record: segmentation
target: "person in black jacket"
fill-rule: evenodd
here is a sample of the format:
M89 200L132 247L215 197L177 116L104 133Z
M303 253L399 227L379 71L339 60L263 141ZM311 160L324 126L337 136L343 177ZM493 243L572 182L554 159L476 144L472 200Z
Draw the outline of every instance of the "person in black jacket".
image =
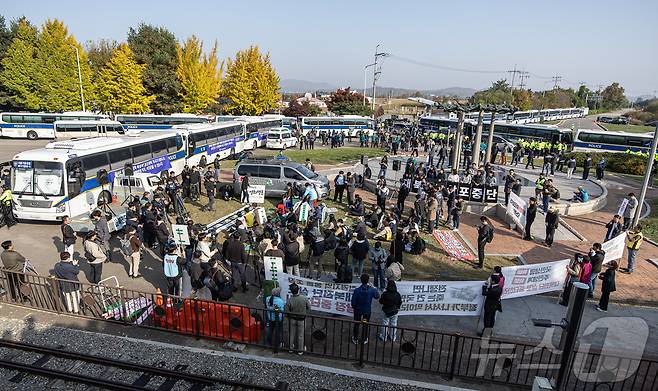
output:
M64 246L64 251L69 253L72 259L74 252L74 246L76 242L76 236L74 231L70 224L70 220L69 216L64 216L62 219L61 231L62 233L62 239Z
M587 154L584 162L582 179L585 180L589 179L588 178L589 172L592 166L592 159L591 154Z
M492 333L495 323L496 312L500 309L500 300L502 293L502 289L499 284L500 280L500 276L493 274L490 278L490 285L486 288L484 307L484 329L478 335L482 337L488 328Z
M54 265L54 274L56 278L68 281L59 281L59 287L63 295L67 310L75 314L79 313L79 306L81 298L80 291L80 284L72 281L79 281L78 276L80 269L77 262L73 260L73 259L69 252L64 251L60 253L60 261Z
M401 296L397 291L396 282L390 279L387 282L386 288L379 300L382 307L383 316L381 321L382 325L380 330L379 339L385 341L388 339L395 342L397 334L396 329L398 318L398 313L402 303Z
M158 215L156 219L157 219L157 224L155 227L155 234L160 247L161 258L164 258L165 252L165 246L168 240L170 235L169 230L161 215Z
M342 265L347 265L349 256L349 249L347 239L341 238L337 246L334 251L335 265L335 270L337 274ZM350 275L349 280L351 283L352 275Z
M590 257L591 270L589 283L589 287L588 298L594 298L593 294L595 289L596 281L601 270L605 257L605 251L602 250L602 245L599 243L594 243L591 248L589 253Z
M555 230L558 228L559 222L559 211L555 207L551 206L545 218L546 230L545 246L551 247L553 243Z
M300 249L300 245L297 239L297 234L291 231L284 234L283 238L284 263L286 273L291 274L296 276L300 276L299 267L301 260Z
M235 283L237 283L237 276L241 277L240 278L242 290L244 292L248 291L245 270L245 265L247 262L247 256L244 245L240 239L240 234L236 231L227 241L223 250L224 258L230 262L231 266L231 272ZM236 286L233 291L238 289Z
M370 248L369 243L366 237L363 233L359 233L354 241L353 240L350 246L350 252L352 256L352 268L355 273L358 271L359 276L363 275L364 264L368 254Z
M214 177L211 176L206 179L204 184L206 189L206 191L208 198L208 203L201 210L214 211L214 205L216 193L216 183Z
M534 197L530 197L526 213L526 221L524 231L524 235L523 240L533 240L533 236L531 234L531 228L534 221L536 217L537 211L537 199Z
M618 263L615 261L611 261L608 265L608 269L597 277L602 280L602 291L599 303L596 307L596 310L602 312L607 312L610 293L616 291L615 275L618 268Z
M397 200L397 204L396 205L399 212L398 216L399 218L402 214L404 210L404 206L405 202L406 199L409 194L410 190L405 180L402 180L399 188Z
M485 248L486 244L490 242L493 238L493 229L490 221L485 215L480 217L481 224L477 226L478 238L477 236L478 252L478 264L473 268L483 268L485 255Z

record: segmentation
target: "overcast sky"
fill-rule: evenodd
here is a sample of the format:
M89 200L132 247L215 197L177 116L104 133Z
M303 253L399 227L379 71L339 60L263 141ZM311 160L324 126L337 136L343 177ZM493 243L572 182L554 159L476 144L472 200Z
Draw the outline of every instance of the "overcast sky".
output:
M195 33L209 45L217 38L222 58L233 56L237 50L256 44L270 53L281 79L298 79L363 88L363 66L372 62L375 46L381 42L381 50L394 55L384 60L379 86L425 89L452 87L484 88L516 66L531 73L527 83L534 90L552 86L551 76L562 75L562 86L576 87L581 80L594 87L616 81L622 84L630 95L654 94L658 87L658 0L596 1L573 0L529 1L482 0L478 1L344 1L338 0L316 1L167 1L115 0L102 2L86 1L39 1L24 0L3 2L0 12L8 19L23 15L39 26L48 18L62 19L79 42L107 38L124 41L129 28L143 22L167 27L181 40ZM408 60L429 65L500 73L457 72L412 63Z

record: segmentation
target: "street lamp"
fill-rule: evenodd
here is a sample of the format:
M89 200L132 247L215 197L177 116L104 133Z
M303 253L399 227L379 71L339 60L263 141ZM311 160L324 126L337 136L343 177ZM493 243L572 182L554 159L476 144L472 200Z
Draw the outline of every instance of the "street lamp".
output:
M83 91L83 87L81 73L79 54L77 46L73 46L76 56L77 67L79 82L80 94L82 106L82 111L85 112L85 103Z

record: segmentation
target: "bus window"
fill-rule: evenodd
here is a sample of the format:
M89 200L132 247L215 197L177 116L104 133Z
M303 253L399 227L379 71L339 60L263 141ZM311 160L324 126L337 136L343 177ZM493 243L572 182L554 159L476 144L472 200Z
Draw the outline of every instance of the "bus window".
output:
M108 158L106 153L97 153L99 154L90 155L82 158L82 165L84 170L87 177L92 177L97 175L97 171L102 168L107 170L109 167L109 163Z
M132 163L131 152L129 148L123 148L121 149L114 150L109 153L111 166L112 170L124 168L126 163Z
M136 163L146 160L150 159L151 157L150 144L141 144L132 147L133 162Z
M166 139L167 146L168 152L176 152L178 149L176 139L175 137L171 137Z
M167 149L166 141L164 140L157 140L151 143L151 149L154 156L159 156L163 154L163 150L165 153Z

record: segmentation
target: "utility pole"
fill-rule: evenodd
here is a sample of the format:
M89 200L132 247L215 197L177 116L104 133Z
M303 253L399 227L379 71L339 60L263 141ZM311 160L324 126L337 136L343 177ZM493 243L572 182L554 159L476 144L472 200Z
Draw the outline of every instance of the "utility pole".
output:
M80 94L81 98L82 110L84 113L85 109L85 103L83 91L83 87L81 73L79 54L77 46L72 46L75 50L77 66L79 80Z
M642 212L642 207L643 207L646 195L646 192L650 184L650 181L652 177L652 169L654 164L656 152L656 148L658 147L658 125L656 125L653 138L651 150L650 150L646 168L645 173L643 184L638 202L639 207L637 208L634 216L633 217L632 224L633 228L637 224Z
M519 87L521 90L525 89L526 85L525 81L529 78L529 72L525 71L520 71L520 77L519 75L520 81Z
M379 48L382 44L377 44L375 50L373 70L373 94L372 105L371 107L373 111L373 116L375 111L376 99L376 84L378 77L381 73L381 64L379 71L377 68L378 58L385 57L389 56L389 53L379 52Z
M559 83L561 82L562 78L563 77L559 75L555 75L557 76L552 77L552 79L554 83L553 89L558 89L559 87Z
M364 90L363 94L364 98L363 99L363 104L365 107L366 103L366 99L367 81L367 70L368 68L376 65L376 63L371 63L373 64L369 64L364 67Z
M511 79L510 89L513 90L516 76L517 73L521 73L521 71L519 70L517 70L517 66L515 63L513 70L507 72L511 74L510 80Z

